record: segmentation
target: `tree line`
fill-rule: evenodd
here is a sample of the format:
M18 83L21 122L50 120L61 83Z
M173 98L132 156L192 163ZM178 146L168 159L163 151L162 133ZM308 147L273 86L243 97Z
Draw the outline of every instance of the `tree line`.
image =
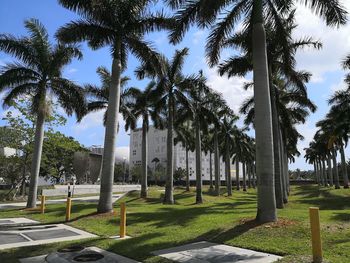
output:
M86 99L87 90L103 101L102 106L106 108L105 123L106 127L101 177L101 190L97 212L108 212L112 210L112 189L114 169L115 145L118 127L118 115L121 111L129 128L133 128L135 119L142 118L143 141L142 186L141 196L146 196L147 175L147 147L146 134L151 118L156 126L168 129L167 144L167 160L173 159L174 131L187 130L194 138L194 143L182 142L196 149L196 203L202 203L201 161L200 154L202 149L211 148L214 154L215 187L218 185L218 160L222 154L228 169L232 155L245 164L244 169L256 175L258 191L257 220L261 222L275 221L277 217L276 209L288 201L289 186L288 175L288 160L299 154L295 144L302 137L295 128L296 124L304 122L308 114L317 109L308 98L305 85L310 79L311 73L296 70L295 54L298 49L306 46L321 47L320 43L309 37L296 40L291 35L297 25L295 19L296 0L283 1L271 0L210 1L204 0L163 0L164 4L174 11L171 15L160 12L154 12L149 5L155 1L145 0L58 0L60 5L78 14L81 18L62 26L56 33L57 44L49 43L47 31L37 19L26 20L25 26L29 32L29 37L19 38L6 34L0 36L0 49L16 57L18 61L4 66L0 78L0 91L7 90L3 105L9 105L17 96L30 95L33 111L37 115L34 149L31 171L30 191L27 207L35 207L37 183L40 166L45 121L50 109L47 96L54 96L68 115L76 113L78 121L97 104ZM176 50L171 60L160 53L143 38L147 33L162 30L169 31L169 43L178 44L193 24L210 30L206 43L206 55L209 67L218 66L220 75L243 76L253 71L253 83L248 83L245 88L254 88L254 97L245 103L241 110L246 116L246 124L254 124L255 140L251 138L235 125L237 117L227 105L221 96L206 85L206 79L202 72L192 75L183 75L182 68L189 49ZM62 76L62 68L74 58L82 59L82 53L76 43L84 41L94 50L107 46L111 50L112 66L106 83L107 89L84 88ZM338 1L304 0L302 2L316 14L323 18L329 26L345 25L347 13ZM150 78L153 82L143 91L122 88L124 71L130 54L140 60L140 66L134 70L138 78ZM173 162L167 161L164 203L173 204ZM236 50L239 54L222 61L220 57L223 49ZM227 173L228 193L232 190L230 177ZM204 140L213 141L207 146L201 145ZM242 22L242 30L234 30Z

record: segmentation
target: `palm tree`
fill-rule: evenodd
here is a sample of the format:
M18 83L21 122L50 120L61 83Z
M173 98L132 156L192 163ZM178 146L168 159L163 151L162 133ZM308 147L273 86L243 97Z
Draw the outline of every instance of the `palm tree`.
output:
M220 159L219 144L219 140L218 131L221 131L222 120L225 115L232 115L233 113L226 103L221 94L212 92L207 95L210 102L208 108L213 114L211 115L212 119L210 120L209 133L213 135L214 158L214 167L215 175L214 173L215 181L215 193L218 197L220 193L220 186L221 182L220 175Z
M221 138L221 148L224 156L225 164L225 169L227 190L228 196L232 196L232 188L231 167L231 156L233 151L234 153L234 149L237 145L235 143L234 138L237 134L238 133L238 129L235 124L235 123L238 119L238 117L233 114L229 115L227 115L223 118L222 122L221 129L219 132L219 138Z
M180 104L188 105L188 99L184 93L189 87L189 78L183 75L182 71L185 58L188 54L188 48L184 48L180 50L176 50L173 57L170 61L166 57L161 57L159 66L157 66L148 61L143 63L136 71L136 75L141 79L145 77L149 77L155 79L157 83L157 92L161 98L155 105L156 109L161 108L167 110L167 162L166 183L165 188L164 203L169 204L174 204L173 187L173 174L174 166L173 161L174 129L174 121L175 111Z
M176 16L177 22L171 35L171 40L175 43L179 42L190 25L195 23L201 27L211 27L211 32L209 35L206 47L210 65L214 65L218 63L220 53L226 38L234 29L236 24L243 19L246 25L252 29L252 41L254 81L254 97L256 108L256 118L255 122L256 126L256 169L258 181L258 203L257 220L261 222L266 222L275 221L277 217L276 212L276 203L274 189L274 176L272 119L266 47L266 42L264 26L264 21L272 18L281 37L286 39L288 36L285 32L282 24L279 20L279 13L286 14L295 6L296 1L239 0L218 1L196 0L165 0L172 8L180 8ZM303 2L314 11L325 19L328 25L337 25L346 23L346 12L337 0L326 1L320 0L304 0Z
M157 165L160 161L159 158L156 157L150 162L154 163L154 173L153 171L154 175L155 185L157 185L157 178L156 173Z
M183 116L183 119L189 119L192 121L195 131L195 143L196 165L196 203L203 203L202 192L202 135L208 133L208 121L213 118L212 113L209 109L210 102L210 96L206 96L209 94L214 92L206 85L206 79L203 75L201 70L198 75L187 79L187 84L185 85L189 88L185 91L189 96L190 101L183 108L178 111L179 116Z
M71 81L62 76L62 71L64 66L70 63L73 58L81 58L82 55L76 45L66 45L60 44L52 45L49 41L49 37L47 31L41 23L35 19L25 20L25 26L29 33L29 37L17 38L11 35L0 34L0 50L14 56L18 61L14 63L10 63L2 67L0 78L0 92L4 91L8 91L4 98L4 106L10 106L14 101L22 96L27 96L31 102L31 111L37 116L35 128L34 147L31 169L31 175L27 205L28 209L36 207L38 178L39 174L44 133L44 127L46 118L50 115L50 95L55 96L62 107L69 116L75 111L79 117L84 107L84 96L81 88Z
M276 75L283 75L294 88L306 94L307 93L305 84L308 80L310 74L306 72L299 72L295 70L295 54L298 49L310 46L319 49L323 45L309 37L294 41L291 34L296 27L295 22L295 13L291 12L286 18L280 17L280 23L283 23L284 31L289 36L286 41L281 41L281 35L278 29L273 25L272 21L265 21L267 44L267 51L269 75L269 85L271 101L273 136L274 158L274 168L275 188L276 204L277 208L283 208L284 204L282 196L283 192L283 175L280 141L280 128L278 120L278 109L276 104L278 93L278 89L274 79ZM227 39L225 46L241 50L242 56L233 56L223 62L219 66L219 71L220 75L227 74L229 77L235 75L242 76L253 70L252 51L252 32L251 28L245 28ZM251 85L245 85L246 88Z
M97 68L96 72L99 76L101 84L101 86L98 86L90 84L85 85L84 88L86 94L88 98L87 107L86 109L78 121L80 122L87 114L101 110L105 110L103 122L104 126L106 125L107 117L107 111L109 96L109 91L111 84L112 80L110 71L105 67L101 66ZM135 128L136 122L135 118L126 104L126 98L125 100L127 90L125 86L130 79L127 77L122 77L120 86L121 90L120 99L120 106L119 111L122 115L126 123L125 129ZM102 167L103 162L102 160L100 170L100 175L101 177ZM117 129L119 132L119 123Z
M97 210L101 213L112 211L112 193L115 158L115 148L118 120L120 96L121 74L126 67L127 63L127 55L129 51L140 60L156 64L158 63L158 55L152 48L149 43L143 40L143 35L148 32L158 30L169 27L172 23L171 20L166 18L163 14L151 15L147 13L149 4L154 1L148 0L130 0L126 1L112 0L59 0L59 3L64 7L81 15L82 19L75 21L69 23L59 29L57 36L61 41L68 42L76 42L87 41L89 46L94 50L107 46L110 47L112 58L111 82L108 103L103 159L101 180L100 197Z
M281 167L279 168L281 171L280 183L275 185L276 193L277 208L283 208L284 203L288 202L288 185L288 160L287 156L288 152L286 148L291 147L296 149L298 139L302 139L302 137L296 130L295 125L299 123L304 123L306 118L310 112L314 112L316 110L316 106L308 99L306 91L300 88L296 88L296 84L281 77L274 76L270 85L275 91L276 96L275 97L274 104L276 104L277 120L277 126L278 128L276 132L278 136L278 145L280 149L276 150L278 155L282 156L278 158L281 162ZM254 102L253 98L248 98L243 104L241 108L241 113L246 115L245 124L248 125L254 123L255 117Z
M204 151L205 155L209 155L209 188L211 191L214 187L213 182L213 175L212 158L212 154L214 150L213 145L213 138L212 134L208 132L202 136L202 146L203 144L202 150Z
M101 66L97 68L96 72L99 76L101 84L101 86L98 86L90 84L85 85L84 89L88 97L89 97L86 111L83 117L89 113L101 110L105 110L104 117L104 125L106 124L107 118L107 111L109 96L109 90L111 85L112 79L110 71L105 67ZM127 106L125 97L127 92L126 84L130 80L129 77L122 77L120 84L121 91L120 100L120 107L119 111L128 122L135 122L135 119L130 110Z
M193 133L191 129L192 128L190 125L190 121L184 121L182 117L183 116L178 116L178 118L176 118L175 124L174 124L176 132L176 136L174 139L174 143L176 146L178 142L181 142L183 147L184 147L186 152L185 156L186 160L186 191L190 191L190 181L189 160L189 151L193 152L195 149L195 141Z
M346 90L337 91L328 101L331 107L328 117L332 120L332 124L331 124L334 129L333 134L337 139L337 144L339 148L341 157L341 169L343 177L343 182L344 188L349 188L349 182L346 165L346 161L344 148L347 144L348 140L348 136L350 133L350 118L348 113L350 110L350 72L345 77L345 81L348 86ZM350 69L350 55L348 55L342 64L344 69Z
M140 198L147 198L147 186L148 154L148 144L147 135L149 128L149 123L150 117L156 124L160 122L160 117L154 106L159 99L157 93L155 92L156 82L151 81L146 87L143 91L135 88L131 88L127 91L126 96L127 100L130 100L127 103L128 108L132 109L132 113L136 120L141 117L142 121L142 162L141 185L141 191Z

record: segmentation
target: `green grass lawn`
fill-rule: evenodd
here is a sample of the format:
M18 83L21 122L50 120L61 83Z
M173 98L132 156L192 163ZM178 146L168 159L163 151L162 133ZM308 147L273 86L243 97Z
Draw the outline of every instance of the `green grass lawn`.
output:
M322 235L325 259L329 262L336 263L344 263L349 262L350 254L350 189L331 190L314 186L293 186L289 203L285 209L278 211L279 221L273 224L257 225L252 221L256 212L256 193L253 189L246 192L233 191L233 197L227 197L225 193L220 197L212 196L209 191L205 192L204 197L205 203L201 205L194 204L195 198L194 190L188 193L181 189L176 189L175 194L176 204L172 206L161 204L162 192L151 189L148 200L138 199L138 192L131 193L121 200L127 202L127 234L134 238L120 241L115 241L107 238L108 236L117 235L119 230L118 208L120 203L115 203L115 214L95 215L96 204L82 203L73 203L72 220L69 224L75 227L97 234L99 238L41 246L27 247L3 251L0 254L1 262L15 262L19 258L44 254L73 243L88 246L97 246L143 262L170 262L158 257L152 256L150 252L156 250L202 240L210 241L273 253L285 256L282 262L296 263L311 262L311 252L308 207L317 205L321 210ZM23 216L46 223L63 222L65 215L65 208L63 204L48 205L45 216L34 212L15 210L0 211L0 218Z

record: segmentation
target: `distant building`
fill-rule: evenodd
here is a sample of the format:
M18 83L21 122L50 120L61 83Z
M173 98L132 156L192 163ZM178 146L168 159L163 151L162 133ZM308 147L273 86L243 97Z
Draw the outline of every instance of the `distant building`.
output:
M103 155L103 152L104 148L100 145L91 145L93 146L87 148L91 151L91 153L102 155Z
M13 148L7 147L0 147L0 155L7 157L14 156L19 154L17 150Z
M162 167L166 167L167 161L167 130L163 130L155 129L152 125L148 132L148 165L151 170L154 170L155 165L153 161L156 157L159 161L159 163ZM130 136L130 161L129 166L130 172L134 167L141 166L142 162L141 158L142 146L142 128L131 131ZM180 168L186 169L186 150L179 142L174 148L174 169ZM210 156L202 151L202 180L210 180ZM189 162L190 180L196 180L196 171L195 152L189 152ZM223 161L220 157L220 177L222 181L225 181L225 166ZM235 164L231 164L231 177L235 177ZM215 168L214 167L214 154L212 154L212 174L214 179Z

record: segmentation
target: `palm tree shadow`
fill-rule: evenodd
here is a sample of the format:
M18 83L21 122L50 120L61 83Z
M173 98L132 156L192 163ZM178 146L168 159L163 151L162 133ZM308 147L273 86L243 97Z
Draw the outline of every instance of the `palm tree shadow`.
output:
M253 229L262 225L264 224L260 223L254 219L250 219L250 220L243 221L245 222L237 225L232 228L222 232L217 233L217 235L213 237L212 236L212 241L220 243L223 243L229 240L231 240L242 235L247 232Z

